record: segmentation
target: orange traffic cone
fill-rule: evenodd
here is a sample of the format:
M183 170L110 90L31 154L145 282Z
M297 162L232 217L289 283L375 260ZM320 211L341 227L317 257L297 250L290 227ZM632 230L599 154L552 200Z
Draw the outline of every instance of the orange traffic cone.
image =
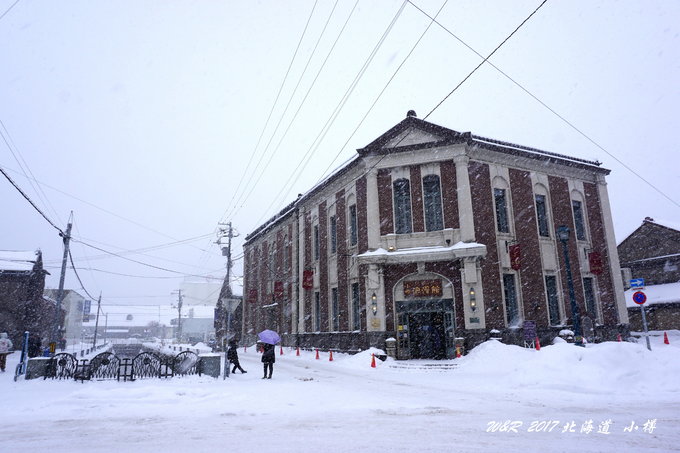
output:
M301 348L297 347L296 352L296 356L300 356L300 349Z
M319 360L320 356L319 358L319 351L320 350L316 349L316 360Z
M538 337L536 337L535 342L535 349L538 351L540 351L541 347L540 345L540 341Z
M328 351L330 352L329 361L333 361L333 355L332 351Z
M457 358L461 358L460 347L457 346L456 349L456 355L455 357Z
M284 352L281 344L280 349L280 355L284 355Z
M617 342L621 342L622 341L622 337L620 333L617 336Z
M373 353L372 356L371 365L369 365L373 368L376 368L375 356Z
M665 344L669 345L670 343L666 332L664 332L664 344Z

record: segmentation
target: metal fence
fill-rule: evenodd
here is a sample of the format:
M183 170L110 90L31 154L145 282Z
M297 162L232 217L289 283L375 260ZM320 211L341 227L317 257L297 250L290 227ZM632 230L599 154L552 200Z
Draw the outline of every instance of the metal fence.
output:
M58 353L50 361L45 374L45 378L58 379L93 380L116 380L130 381L146 378L167 378L175 376L196 375L201 375L201 363L197 354L191 351L184 351L174 356L162 356L149 352L141 352L133 358L121 358L110 352L104 352L97 355L90 360L84 359L78 360L76 356L68 353Z

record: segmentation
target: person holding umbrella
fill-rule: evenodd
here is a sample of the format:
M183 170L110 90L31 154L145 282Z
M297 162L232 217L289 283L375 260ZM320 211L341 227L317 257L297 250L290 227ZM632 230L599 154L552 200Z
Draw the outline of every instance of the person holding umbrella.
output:
M261 360L263 364L264 375L262 379L271 379L273 371L273 365L275 362L275 350L274 345L281 341L279 335L275 332L271 330L265 330L257 335L262 342L264 350Z

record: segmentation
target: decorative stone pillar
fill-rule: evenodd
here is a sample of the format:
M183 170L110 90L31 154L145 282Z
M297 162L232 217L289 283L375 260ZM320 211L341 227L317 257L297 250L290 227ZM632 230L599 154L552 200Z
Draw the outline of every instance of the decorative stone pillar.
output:
M459 155L454 157L454 161L456 169L457 193L460 229L460 240L464 242L475 242L475 236L471 188L470 184L468 167L469 157L465 155Z

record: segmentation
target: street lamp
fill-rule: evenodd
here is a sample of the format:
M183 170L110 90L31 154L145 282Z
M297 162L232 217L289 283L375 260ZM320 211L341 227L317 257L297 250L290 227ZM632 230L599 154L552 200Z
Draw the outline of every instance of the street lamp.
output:
M371 307L374 317L377 313L378 308L377 303L377 296L375 292L374 292L371 297Z
M557 235L563 247L563 251L565 263L571 310L572 314L575 337L575 345L584 347L580 323L580 311L575 299L575 294L567 243L569 239L570 229L563 225L557 228Z

